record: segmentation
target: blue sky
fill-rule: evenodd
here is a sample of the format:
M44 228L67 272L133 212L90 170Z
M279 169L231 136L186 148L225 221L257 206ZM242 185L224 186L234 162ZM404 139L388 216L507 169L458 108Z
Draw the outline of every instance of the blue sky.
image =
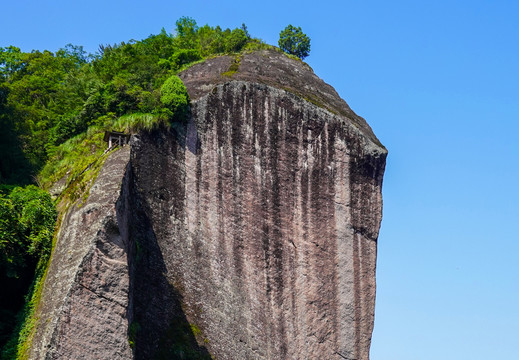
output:
M275 45L281 31L288 23L302 27L312 40L312 49L307 61L318 75L334 87L358 115L365 117L389 152L384 188L384 216L379 241L377 308L371 355L372 360L446 360L517 359L517 339L519 335L519 270L517 264L519 249L519 193L517 189L519 150L518 136L519 128L519 2L498 0L381 1L270 1L253 2L193 0L182 2L156 0L142 1L91 0L87 2L18 0L3 3L0 25L0 46L15 45L26 51L35 49L55 51L68 43L83 45L87 51L96 52L98 45L143 38L164 28L170 32L179 16L191 16L202 24L238 27L244 22L252 35Z

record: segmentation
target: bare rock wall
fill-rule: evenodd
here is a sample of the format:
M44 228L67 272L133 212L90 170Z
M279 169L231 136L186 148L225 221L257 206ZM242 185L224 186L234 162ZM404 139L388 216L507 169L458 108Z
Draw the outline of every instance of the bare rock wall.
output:
M342 118L305 101L289 92L261 84L233 81L218 86L192 104L192 119L186 127L169 136L162 133L136 137L133 144L132 165L149 217L167 272L166 278L181 294L183 308L189 321L201 330L202 344L218 359L299 359L328 358L367 359L373 324L375 285L376 242L381 216L381 199L380 190L386 152L361 134L358 128L348 123Z

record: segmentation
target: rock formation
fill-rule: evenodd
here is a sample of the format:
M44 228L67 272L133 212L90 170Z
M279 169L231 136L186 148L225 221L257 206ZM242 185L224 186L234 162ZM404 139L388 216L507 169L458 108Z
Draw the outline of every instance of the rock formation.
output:
M318 78L306 64L274 51L261 51L234 58L227 56L211 59L187 69L181 75L191 97L191 113L187 123L132 136L131 145L112 154L97 179L85 204L71 208L64 218L45 284L30 359L156 359L350 359L368 359L374 314L376 247L382 211L381 186L387 152L364 120L356 115L331 87Z

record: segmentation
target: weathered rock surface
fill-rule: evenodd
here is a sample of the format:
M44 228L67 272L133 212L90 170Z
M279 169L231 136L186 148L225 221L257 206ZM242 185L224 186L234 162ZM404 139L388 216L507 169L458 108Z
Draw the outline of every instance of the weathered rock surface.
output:
M124 216L126 205L123 198L118 202L121 190L126 191L121 186L130 155L129 146L113 153L106 161L95 183L90 190L90 195L84 204L73 206L67 213L62 222L43 290L38 313L39 321L30 352L30 359L106 359L131 358L132 353L128 343L127 331L128 323L129 281L127 260L128 236L120 231L125 229L127 220Z
M193 100L189 123L132 137L129 165L125 168L126 148L109 158L85 206L71 211L64 222L44 290L42 311L31 358L150 359L154 358L219 359L368 359L374 314L376 246L382 210L381 189L386 153L365 121L354 113L331 87L315 76L306 65L271 50L241 56L237 73L228 73L236 59L222 56L191 67L181 75ZM128 344L128 326L138 324L133 351Z

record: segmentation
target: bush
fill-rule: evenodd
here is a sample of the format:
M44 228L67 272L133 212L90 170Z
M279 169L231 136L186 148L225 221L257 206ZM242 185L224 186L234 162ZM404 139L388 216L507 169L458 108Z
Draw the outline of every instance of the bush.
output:
M172 55L169 60L173 69L180 69L184 65L200 60L202 57L197 49L181 49Z
M174 75L165 81L161 88L161 102L165 105L167 109L171 111L172 119L183 119L186 115L189 102L189 96L187 90L182 81L178 76Z
M225 46L226 52L237 52L239 51L245 46L249 39L248 39L247 35L244 30L240 29L235 29L230 32L230 34L226 37L225 42Z

